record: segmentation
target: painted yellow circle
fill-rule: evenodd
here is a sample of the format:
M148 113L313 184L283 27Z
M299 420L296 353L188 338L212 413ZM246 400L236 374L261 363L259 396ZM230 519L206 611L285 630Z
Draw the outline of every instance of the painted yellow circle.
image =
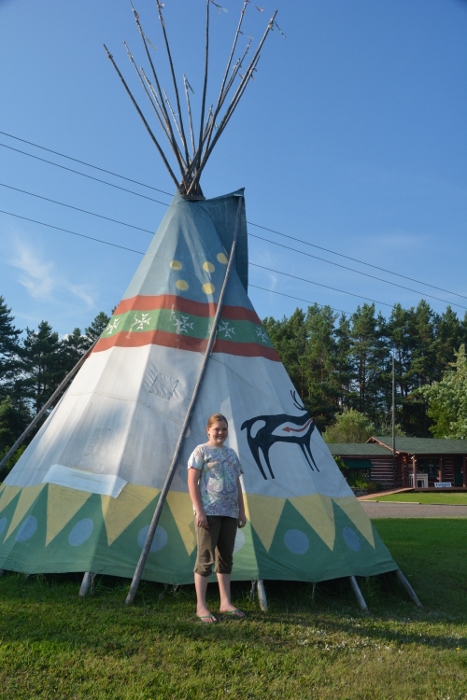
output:
M185 291L187 290L189 286L187 282L184 280L178 280L175 285L177 288L183 291Z
M223 264L227 264L228 263L228 259L224 253L219 253L217 256L218 263L219 262Z
M213 294L215 290L215 286L210 283L205 283L207 284L202 285L202 289L205 294Z
M175 270L181 270L182 268L182 264L180 261L176 260L172 260L170 263L170 267Z
M204 262L202 266L203 268L206 272L210 273L214 272L215 268L213 264L211 262L207 261L205 262Z

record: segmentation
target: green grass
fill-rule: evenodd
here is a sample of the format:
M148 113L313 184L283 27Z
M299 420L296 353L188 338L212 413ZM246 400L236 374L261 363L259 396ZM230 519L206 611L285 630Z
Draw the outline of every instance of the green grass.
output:
M249 597L250 584L238 583L233 586L234 600L249 616L244 622L227 620L211 627L197 622L194 615L195 595L191 585L176 590L144 582L132 607L124 604L129 582L104 577L97 579L95 593L81 600L78 596L80 576L24 576L10 573L0 579L0 698L80 700L89 699L136 700L141 699L210 700L234 698L240 700L329 700L457 700L467 698L467 559L465 555L466 519L389 519L374 521L378 531L425 606L416 608L392 575L358 581L372 614L364 615L345 580L317 584L266 582L269 610L265 615ZM212 585L210 602L215 610L216 586Z
M467 505L467 493L425 492L414 492L409 491L388 495L380 495L376 494L371 498L364 500L377 501L408 502L413 502L425 504L461 505Z

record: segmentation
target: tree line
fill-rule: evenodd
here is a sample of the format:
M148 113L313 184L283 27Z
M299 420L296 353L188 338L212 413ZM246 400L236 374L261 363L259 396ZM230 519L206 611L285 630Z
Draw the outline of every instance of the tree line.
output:
M306 312L298 308L291 316L279 320L269 317L263 323L305 405L322 431L331 426L342 413L351 409L365 415L375 427L376 434L387 435L391 433L393 358L396 395L396 420L401 433L415 437L432 437L439 419L433 411L433 391L430 395L429 387L438 386L445 374L453 372L452 364L457 362L457 353L467 342L467 313L461 320L449 306L442 314L435 313L423 299L416 307L405 309L399 304L395 304L388 319L376 312L374 304L364 304L349 316L337 313L328 306L311 305Z
M26 328L24 332L15 326L14 317L4 298L0 295L0 460L49 399L69 372L81 357L102 333L109 321L109 317L101 311L83 333L78 327L61 339L47 321L42 321L36 329Z
M464 349L467 342L467 314L461 320L449 306L442 314L435 313L423 299L417 306L406 309L396 303L388 319L376 312L374 304L364 304L349 316L337 313L328 306L311 305L305 312L299 308L289 317L264 319L264 325L306 407L322 432L343 421L342 416L348 412L347 423L355 422L355 415L363 415L376 434L391 434L393 363L396 392L396 414L399 433L411 436L462 437L467 428L467 362ZM4 298L0 296L0 459L50 397L82 355L102 333L110 319L104 312L99 313L83 333L78 327L61 339L46 320L35 329L26 328L24 332L16 327L13 315Z

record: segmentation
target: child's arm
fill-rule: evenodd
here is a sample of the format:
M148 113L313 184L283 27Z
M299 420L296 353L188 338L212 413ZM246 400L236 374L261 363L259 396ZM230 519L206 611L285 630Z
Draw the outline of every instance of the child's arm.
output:
M241 528L246 525L246 519L244 502L243 493L240 481L240 478L237 478L237 482L238 500L239 509L238 526Z
M199 485L200 471L197 469L190 467L188 470L188 488L195 512L196 522L198 526L207 529L209 528L207 518L202 504Z

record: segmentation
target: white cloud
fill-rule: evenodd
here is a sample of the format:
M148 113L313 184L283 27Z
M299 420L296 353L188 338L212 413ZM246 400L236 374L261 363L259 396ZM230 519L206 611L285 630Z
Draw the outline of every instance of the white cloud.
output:
M79 299L89 307L93 305L93 298L91 292L84 285L73 282L57 272L54 262L44 260L41 255L31 244L20 239L16 236L12 244L10 253L7 257L8 264L20 271L18 280L27 290L34 299L42 301L56 302L64 301L68 295Z

